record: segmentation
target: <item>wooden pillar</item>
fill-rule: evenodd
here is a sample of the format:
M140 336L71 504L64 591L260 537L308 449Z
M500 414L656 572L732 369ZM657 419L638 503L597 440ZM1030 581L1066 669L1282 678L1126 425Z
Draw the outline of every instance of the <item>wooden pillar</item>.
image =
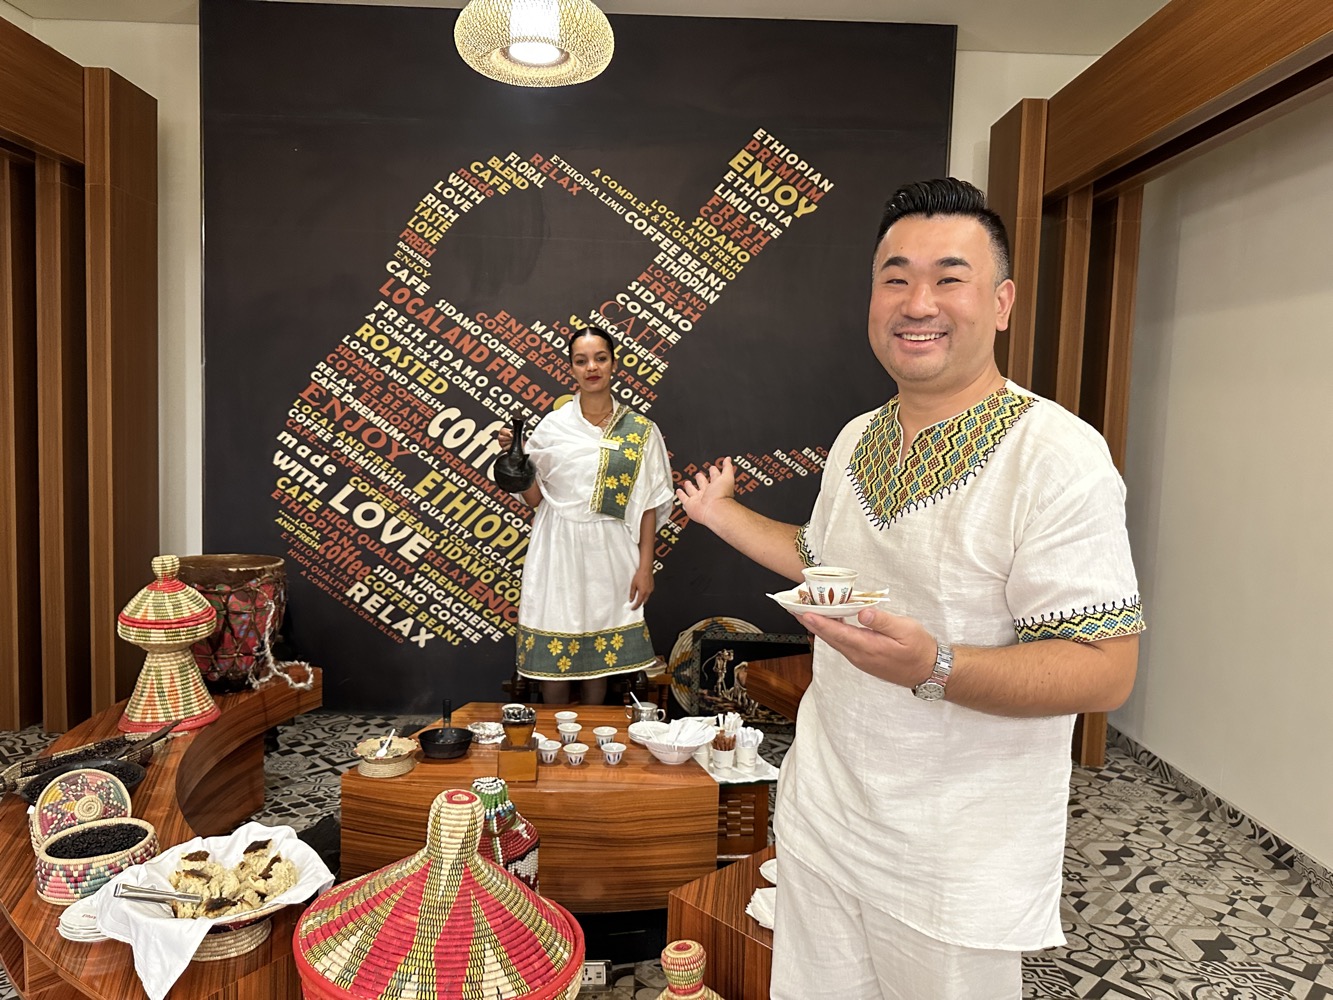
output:
M157 129L155 100L106 68L84 70L87 273L87 319L90 632L93 712L102 710L130 693L142 661L142 651L116 638L115 621L121 606L152 578L150 562L158 547L157 302Z
M991 127L987 187L987 202L1003 219L1012 243L1012 264L1016 295L1007 331L997 333L995 348L997 365L1008 378L1024 386L1031 386L1040 259L1047 101L1024 98Z
M37 443L36 264L34 248L34 187L32 159L0 150L0 511L0 577L4 582L4 599L0 601L0 729L17 729L39 721L41 705L41 648L39 571L37 542L39 513Z
M90 631L87 561L88 545L88 456L85 291L84 197L82 169L41 155L36 160L36 248L38 264L37 311L40 517L43 726L47 731L62 732L92 714L87 650Z

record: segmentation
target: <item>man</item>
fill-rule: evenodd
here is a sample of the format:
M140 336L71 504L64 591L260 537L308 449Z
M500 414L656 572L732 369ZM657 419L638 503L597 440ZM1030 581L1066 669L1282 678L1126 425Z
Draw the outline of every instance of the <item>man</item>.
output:
M816 636L813 681L801 704L796 741L782 768L776 824L780 857L772 998L879 997L913 1000L1013 1000L1021 994L1021 952L1063 943L1059 906L1073 715L1118 708L1132 688L1142 617L1124 523L1123 486L1100 435L1064 409L1006 381L994 363L994 334L1006 328L1015 293L1004 226L975 187L950 178L908 185L890 199L878 234L868 321L870 348L898 385L897 397L846 425L831 450L811 519L800 528L768 519L738 504L729 459L677 491L686 512L746 555L793 580L813 564L848 566L859 572L858 589L888 591L887 609L863 609L854 624L806 613L800 620Z

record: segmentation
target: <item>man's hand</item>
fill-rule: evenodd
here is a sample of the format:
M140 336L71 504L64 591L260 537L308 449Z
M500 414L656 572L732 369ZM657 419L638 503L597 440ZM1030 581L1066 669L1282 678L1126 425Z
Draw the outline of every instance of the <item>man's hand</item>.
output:
M865 627L860 628L809 612L799 618L808 629L835 649L857 668L875 677L910 688L924 682L932 673L937 652L937 641L917 620L907 617L899 616L874 608L866 608L856 618Z
M697 473L694 483L684 479L681 487L676 490L676 495L687 515L693 520L707 527L714 527L710 522L710 518L718 505L724 501L734 499L735 485L734 467L729 457L723 459L720 467L710 465L706 471Z
M506 426L498 429L496 437L497 443L503 450L507 451L512 444L513 438L513 434L512 429Z
M654 571L650 565L647 569L640 568L635 574L631 582L629 594L630 606L633 611L646 603L654 588Z

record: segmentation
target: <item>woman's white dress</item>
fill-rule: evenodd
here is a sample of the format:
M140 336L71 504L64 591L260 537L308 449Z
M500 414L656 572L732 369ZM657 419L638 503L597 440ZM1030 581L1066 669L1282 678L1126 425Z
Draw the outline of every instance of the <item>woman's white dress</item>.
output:
M535 466L543 500L536 510L524 567L517 639L517 670L525 677L547 680L585 679L635 671L653 663L654 654L642 607L630 609L630 587L639 562L639 528L644 511L655 510L654 530L660 529L669 515L674 494L668 455L660 432L650 419L618 406L603 431L584 418L577 398L544 417L530 438L526 449Z

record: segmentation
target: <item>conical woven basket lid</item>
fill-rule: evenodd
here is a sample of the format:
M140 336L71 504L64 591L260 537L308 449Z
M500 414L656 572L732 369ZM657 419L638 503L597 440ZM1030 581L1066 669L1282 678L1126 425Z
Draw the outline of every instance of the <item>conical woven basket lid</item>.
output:
M480 798L469 790L442 791L431 806L426 847L404 860L332 888L310 906L295 929L293 950L307 1000L354 998L364 1000L405 997L564 1000L576 996L581 981L585 942L580 927L564 908L540 896L477 853L485 815Z
M152 566L156 579L132 598L118 616L118 634L123 638L138 645L156 645L188 643L207 637L213 632L216 622L216 612L203 595L178 579L179 559L173 555L160 555L153 559Z

